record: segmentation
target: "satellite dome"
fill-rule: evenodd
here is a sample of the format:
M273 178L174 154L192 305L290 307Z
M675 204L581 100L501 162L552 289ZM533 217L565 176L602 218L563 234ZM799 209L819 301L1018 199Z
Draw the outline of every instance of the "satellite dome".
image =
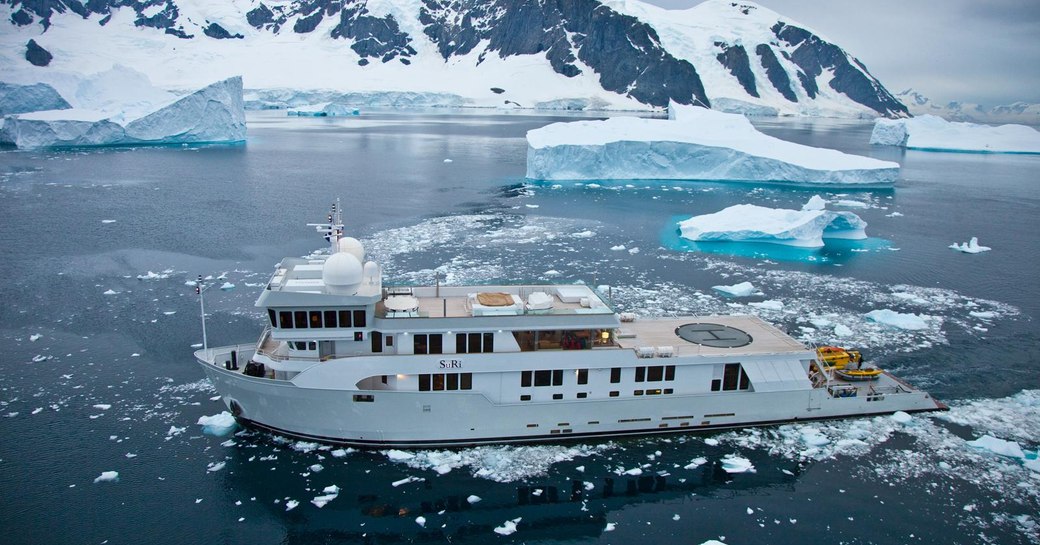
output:
M360 261L351 253L340 252L330 256L324 263L322 273L322 279L330 294L353 295L362 281L363 269Z
M360 241L352 237L344 237L338 240L338 252L351 254L356 258L359 263L364 262L365 254L364 248Z

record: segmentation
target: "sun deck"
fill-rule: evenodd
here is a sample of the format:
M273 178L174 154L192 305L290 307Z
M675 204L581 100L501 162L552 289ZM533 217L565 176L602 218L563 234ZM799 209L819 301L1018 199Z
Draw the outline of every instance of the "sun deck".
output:
M757 354L799 352L809 351L804 345L773 326L754 316L689 316L677 318L644 319L623 323L617 337L617 343L623 348L635 349L641 355L661 355L670 351L673 355L694 355ZM678 336L677 329L692 324L705 324L703 336L707 341L700 343L692 342ZM738 333L744 333L747 337L741 337Z
M376 315L385 318L454 318L488 316L505 316L570 315L587 314L606 315L614 314L601 295L586 285L571 285L422 286L386 288L383 299L376 305Z

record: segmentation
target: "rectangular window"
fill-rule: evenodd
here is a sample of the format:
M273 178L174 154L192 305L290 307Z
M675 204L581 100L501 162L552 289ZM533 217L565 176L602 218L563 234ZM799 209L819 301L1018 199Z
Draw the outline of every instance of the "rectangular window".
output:
M483 334L483 352L488 353L494 352L494 334L489 332Z
M619 396L619 392L617 391L610 391L609 393L609 397L617 397Z
M334 328L338 327L337 312L330 310L325 310L324 313L324 326L330 328Z
M443 338L442 334L429 334L429 354L443 354Z
M635 374L634 372L635 382L644 382L645 378L646 368L641 366L635 368Z
M444 374L432 374L433 390L436 391L443 391L445 388L445 379Z
M364 335L362 331L358 331L354 332L354 340L355 342L359 342L364 340Z
M456 336L456 353L464 354L467 353L467 335L464 333L457 333Z
M736 390L738 386L739 377L741 369L739 363L734 363L730 364L725 364L722 388L725 391L729 391Z
M665 381L673 381L675 377L675 365L670 365L665 367Z
M577 399L586 399L588 394L585 392L581 392L577 393Z
M382 353L382 340L383 336L381 332L377 331L373 331L370 336L371 340L371 349L373 353ZM362 332L356 332L355 337L360 334Z
M531 395L525 394L520 396L520 400L523 401L530 401L531 399Z
M621 368L611 368L610 383L619 383L621 376Z
M289 329L293 328L293 317L292 312L288 311L280 311L279 313L280 327L284 329Z
M563 383L563 370L552 370L552 386L561 386Z
M637 396L641 396L645 393L644 392L643 390L635 390L633 393L633 395Z
M563 394L561 393L556 393L558 394L553 394L553 399L556 400L562 400L563 398Z
M413 334L413 354L428 354L428 340L426 334Z
M309 311L309 318L310 328L322 328L322 311Z
M470 333L468 336L468 353L481 353L481 340L482 336L478 333Z
M545 386L551 386L552 372L549 370L538 370L534 372L534 384L536 387Z
M459 390L459 377L457 373L452 373L447 375L447 385L446 390Z
M352 327L351 311L347 310L338 310L339 322L339 327L346 328Z
M663 379L664 371L664 366L652 366L647 368L647 381L659 382Z
M431 391L431 375L427 374L420 374L419 377L419 391Z
M667 395L668 394L672 394L674 390L671 388L667 388L663 390L663 393Z
M392 335L388 335L385 339L385 343L387 347L392 347L393 345L394 338Z
M297 328L307 328L308 324L307 311L294 311L294 323Z
M277 318L276 312L272 309L268 309L269 319L272 327L278 327Z
M362 328L366 327L366 310L353 310L353 327L358 328Z
M374 395L366 395L362 394L360 395L357 394L353 395L353 402L374 402Z
M460 388L462 390L472 390L472 373L461 373Z
M577 384L584 385L588 383L588 369L579 369L577 372Z
M521 387L528 387L532 386L532 371L522 371L521 376Z
M659 395L663 392L662 391L661 389L648 389L650 390L646 390L646 395Z
M720 391L721 389L721 380L719 379L713 379L711 382L711 391Z
M749 377L741 366L739 389L742 390L748 390L750 385Z
M388 377L387 375L383 375L382 374L381 379L382 384L388 384Z

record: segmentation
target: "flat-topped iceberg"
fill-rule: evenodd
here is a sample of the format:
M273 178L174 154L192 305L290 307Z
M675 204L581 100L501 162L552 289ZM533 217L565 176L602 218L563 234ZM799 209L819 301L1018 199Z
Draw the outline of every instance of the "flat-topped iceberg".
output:
M870 140L871 144L898 146L913 149L944 151L997 153L1040 153L1040 131L1024 125L1013 124L994 126L962 122L951 122L933 115L925 115L910 119L877 119Z
M671 104L669 120L629 117L617 117L601 120L554 123L528 132L527 178L543 180L633 179L725 180L820 184L893 184L899 175L899 164L781 140L758 132L743 115L718 112L697 107Z
M27 85L8 84L0 81L0 115L4 115L55 109L66 109L72 107L52 86L42 83Z
M290 110L286 113L290 116L313 117L346 116L353 116L360 115L360 109L345 104L333 102L326 102L298 108Z
M777 209L747 204L732 206L715 213L692 217L679 223L680 236L695 241L766 242L801 247L822 247L826 238L855 239L866 239L865 229L867 224L853 212L838 212L820 209L805 209L801 210Z
M232 77L186 95L157 104L144 99L133 102L128 98L124 104L104 103L97 109L90 108L90 100L83 101L88 107L44 111L8 116L0 129L0 143L13 145L19 148L66 147L153 144L236 142L245 140L246 130L242 98L242 81L240 77Z

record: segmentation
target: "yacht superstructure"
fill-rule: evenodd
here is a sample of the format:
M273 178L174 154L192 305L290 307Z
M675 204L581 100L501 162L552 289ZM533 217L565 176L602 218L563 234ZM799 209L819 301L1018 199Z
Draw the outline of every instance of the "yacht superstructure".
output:
M682 432L878 414L946 409L940 402L885 372L870 382L843 381L818 360L817 352L754 316L719 316L646 319L616 314L604 294L585 285L384 286L380 266L365 259L364 247L355 239L346 237L336 208L326 224L315 225L331 242L330 256L312 259L286 258L280 263L255 304L266 310L268 323L257 343L198 350L195 356L235 417L243 423L306 439L365 446L440 446L557 440L570 438Z

